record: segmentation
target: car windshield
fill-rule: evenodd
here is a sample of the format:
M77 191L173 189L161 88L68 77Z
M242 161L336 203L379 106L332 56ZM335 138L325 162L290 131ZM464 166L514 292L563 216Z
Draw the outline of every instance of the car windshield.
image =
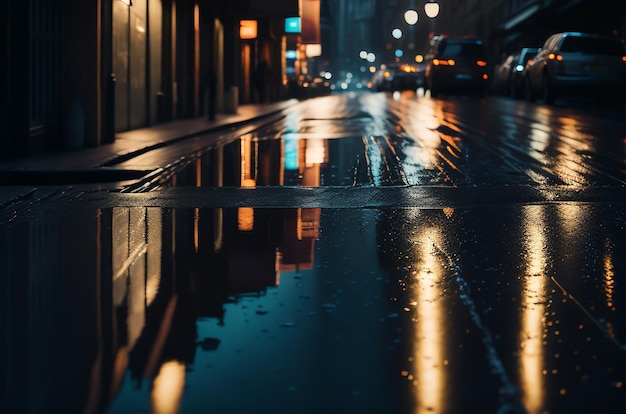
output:
M483 47L480 43L472 42L447 42L442 44L440 54L449 57L476 58L485 59L485 51Z
M593 37L575 36L568 36L564 38L560 51L563 52L593 54L614 55L620 56L625 54L624 48L620 41L616 39L597 38Z

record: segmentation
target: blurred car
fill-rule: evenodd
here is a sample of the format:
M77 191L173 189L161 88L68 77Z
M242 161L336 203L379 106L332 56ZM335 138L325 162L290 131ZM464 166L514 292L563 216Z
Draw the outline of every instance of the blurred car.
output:
M523 96L526 90L526 70L528 66L532 64L534 59L539 52L541 48L533 47L524 47L513 61L514 63L511 68L511 75L508 84L508 93L512 98L517 99Z
M431 97L435 97L441 93L477 93L482 97L486 96L489 86L489 74L490 68L485 47L481 40L471 37L451 37L443 35L437 35L432 38L429 44L429 49L425 58L424 87L430 91Z
M494 67L492 79L491 84L491 90L493 94L500 95L508 95L508 87L510 80L514 64L518 59L520 53L515 53L507 56L502 62L498 64Z
M299 99L305 99L314 97L330 95L331 94L331 90L329 81L321 77L317 77L307 76L301 75L297 82L297 86L296 97Z
M390 83L389 79L392 74L387 70L386 65L381 65L381 67L373 76L371 82L371 89L377 92L385 91L389 89L389 85Z
M547 39L531 65L528 66L526 79L527 97L531 101L540 96L547 104L551 104L559 97L565 95L587 96L592 95L607 96L616 100L623 100L626 89L626 53L623 40L617 37L589 33L573 32L564 32L554 34Z
M505 96L509 96L516 99L524 95L525 91L525 73L527 65L532 62L532 59L536 56L540 49L538 48L525 47L518 52L510 55L500 64L494 70L492 82L492 91L496 94Z
M389 91L416 90L423 85L423 69L421 66L407 63L392 63L394 64L384 65L380 70L376 72L372 79L372 88L376 91Z

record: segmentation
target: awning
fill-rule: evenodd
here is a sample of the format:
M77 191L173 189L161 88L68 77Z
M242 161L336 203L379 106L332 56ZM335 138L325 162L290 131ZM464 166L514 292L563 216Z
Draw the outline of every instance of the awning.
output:
M504 22L503 27L502 25L504 31L508 31L529 18L534 14L540 10L540 5L534 4L511 18Z
M304 44L321 44L320 31L320 0L302 0L302 20L301 43Z
M559 7L558 6L557 12L560 13L564 12L573 7L581 3L583 1L581 0L571 0L565 4Z

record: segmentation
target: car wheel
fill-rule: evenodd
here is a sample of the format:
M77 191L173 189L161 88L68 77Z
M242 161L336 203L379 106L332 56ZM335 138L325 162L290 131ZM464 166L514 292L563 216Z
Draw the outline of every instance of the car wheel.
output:
M544 100L546 104L553 104L555 100L555 95L554 90L550 85L547 73L544 73L542 78L542 82L543 100Z

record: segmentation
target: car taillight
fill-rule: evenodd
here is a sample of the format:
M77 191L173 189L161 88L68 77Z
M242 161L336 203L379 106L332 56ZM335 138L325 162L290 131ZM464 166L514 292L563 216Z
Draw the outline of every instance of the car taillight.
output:
M487 62L482 60L478 60L477 62L476 60L476 64L481 67L485 67L487 66Z

